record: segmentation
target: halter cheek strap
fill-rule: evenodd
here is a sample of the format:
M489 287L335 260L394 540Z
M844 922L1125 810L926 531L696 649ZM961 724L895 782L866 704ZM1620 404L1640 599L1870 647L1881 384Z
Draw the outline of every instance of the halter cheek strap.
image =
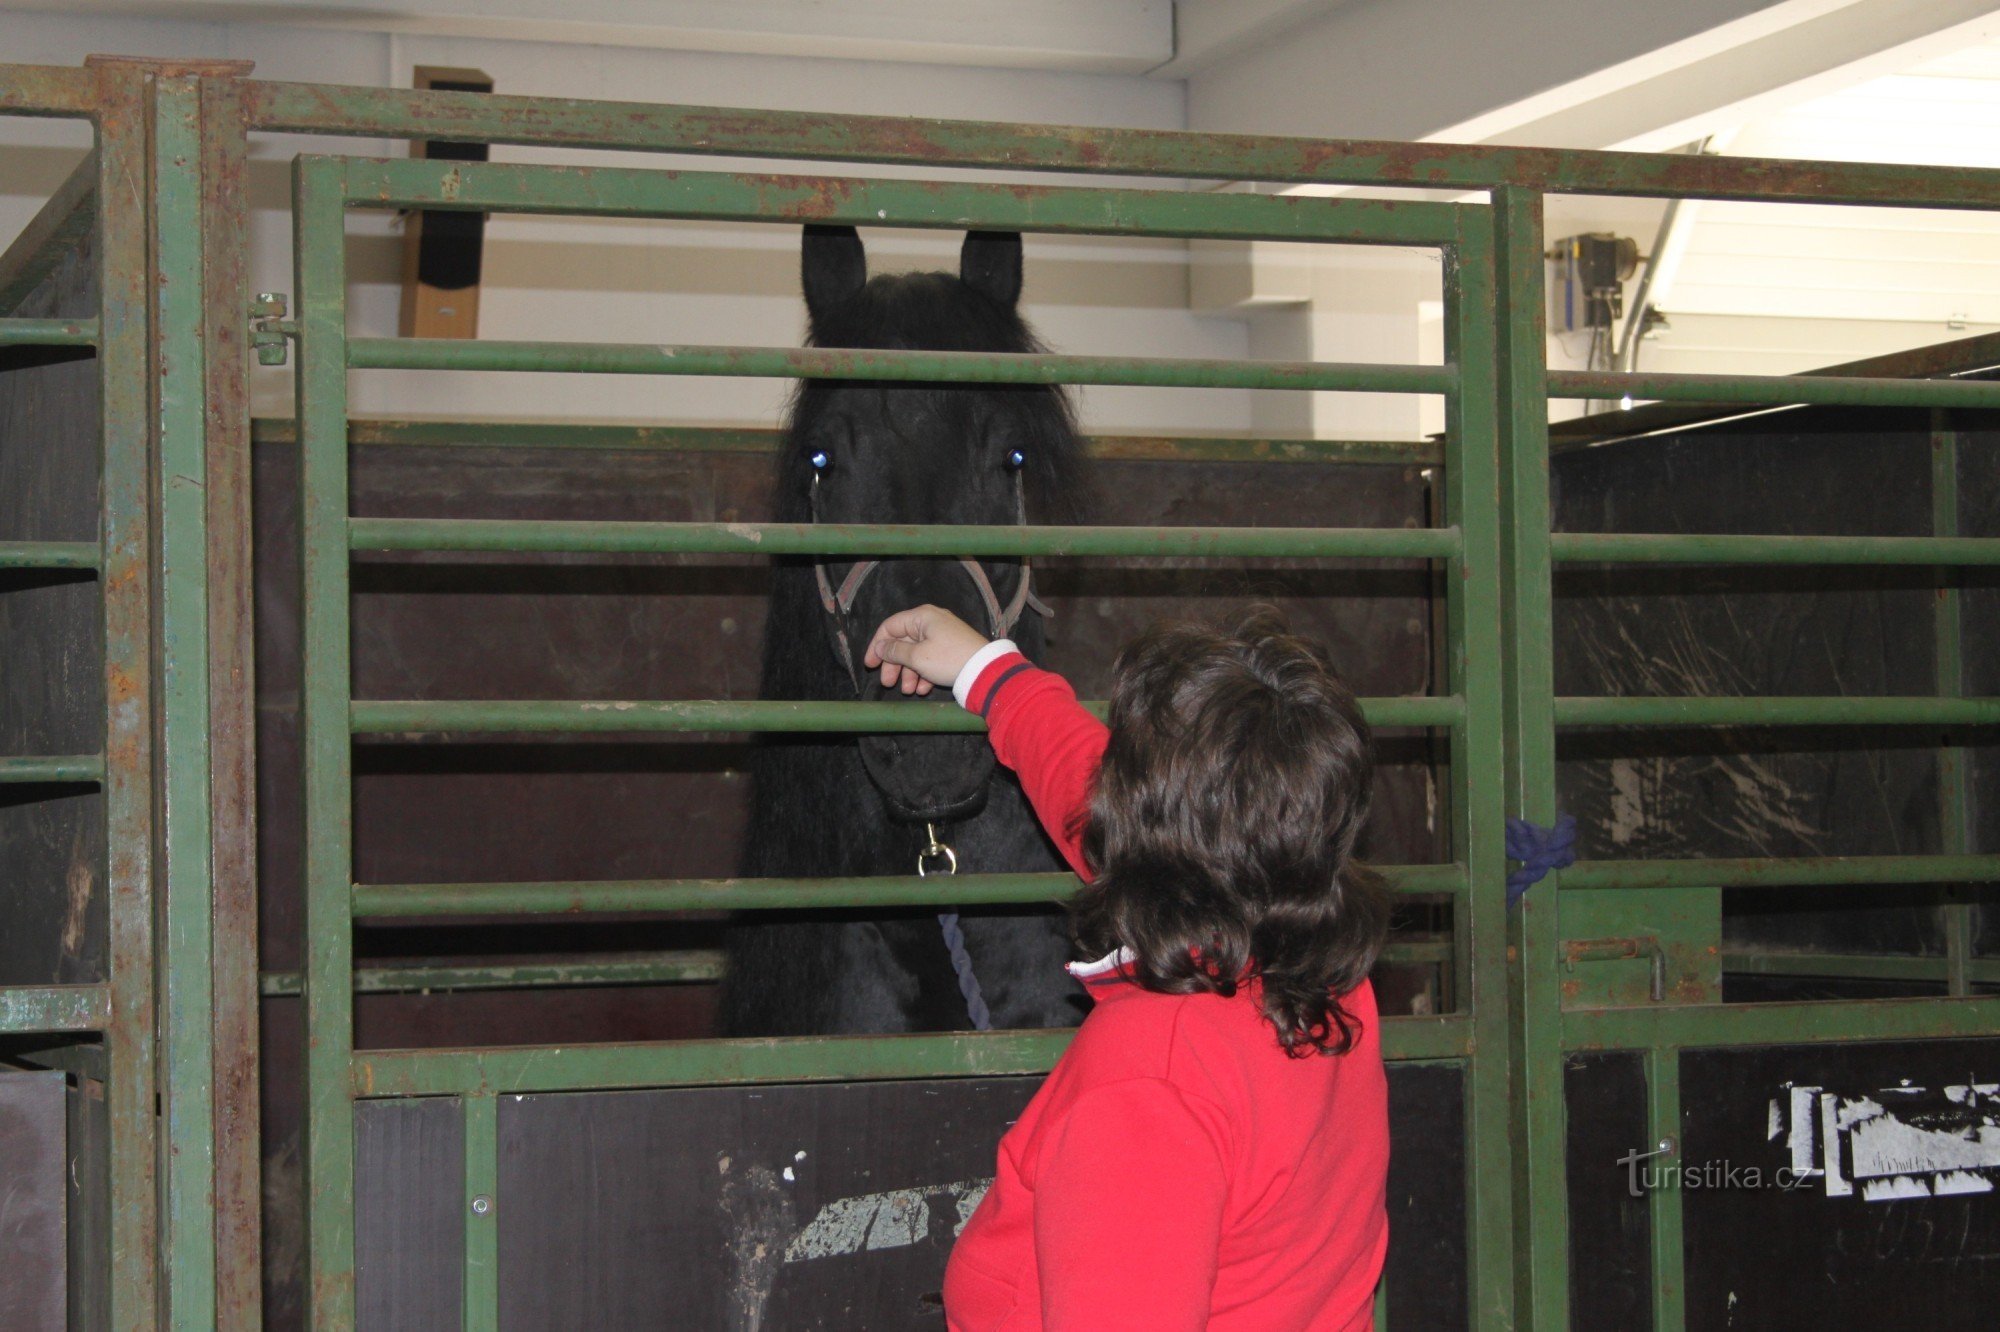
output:
M834 651L846 669L858 695L861 691L861 679L853 657L847 630L854 602L865 579L879 566L881 560L862 560L852 565L836 590L832 584L822 559L814 559L814 571L816 583ZM1003 607L984 567L977 559L958 557L975 585L987 616L989 638L1009 637L1026 609L1031 608L1044 617L1052 617L1052 610L1033 593L1031 561L1023 556L1017 588L1007 604ZM1025 527L1025 501L1016 475L1017 522ZM817 523L817 474L812 481L812 517Z

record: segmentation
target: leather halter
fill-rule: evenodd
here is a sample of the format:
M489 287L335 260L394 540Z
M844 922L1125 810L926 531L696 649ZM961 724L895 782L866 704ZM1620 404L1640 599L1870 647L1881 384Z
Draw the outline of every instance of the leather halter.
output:
M833 648L846 670L858 696L862 691L862 679L854 660L847 631L853 605L864 581L882 561L875 559L854 562L836 591L827 573L824 559L814 558L814 573ZM1033 593L1031 562L1026 556L1021 559L1019 584L1010 600L1003 606L982 563L970 557L958 557L978 591L989 622L989 638L1008 638L1027 607L1048 619L1053 611ZM1018 472L1016 478L1017 523L1025 527L1025 502ZM812 480L811 504L812 522L818 523L817 502L818 474Z

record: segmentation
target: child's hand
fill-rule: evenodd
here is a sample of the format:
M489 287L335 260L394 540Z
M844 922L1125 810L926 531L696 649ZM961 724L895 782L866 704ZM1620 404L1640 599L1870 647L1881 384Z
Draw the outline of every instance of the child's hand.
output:
M884 688L899 688L905 694L928 695L934 686L951 686L968 660L989 642L987 638L950 612L934 605L923 605L891 615L876 630L864 655L864 665L871 670L879 669Z

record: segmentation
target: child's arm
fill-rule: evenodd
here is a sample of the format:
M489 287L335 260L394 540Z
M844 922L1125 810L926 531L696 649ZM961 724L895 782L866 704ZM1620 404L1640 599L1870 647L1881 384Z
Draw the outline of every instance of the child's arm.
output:
M883 686L926 695L934 685L950 685L962 706L985 717L998 760L1016 772L1039 819L1077 874L1090 877L1081 853L1080 836L1092 781L1108 735L1105 726L1077 703L1072 688L1059 676L1032 666L1007 639L992 642L941 607L922 606L890 616L876 631L863 660L870 670L879 670Z
M1049 1332L1116 1327L1161 1332L1197 1332L1208 1325L1227 1185L1228 1130L1221 1110L1157 1078L1133 1078L1098 1087L1077 1099L1043 1148L1035 1181L1034 1233L1044 1328Z

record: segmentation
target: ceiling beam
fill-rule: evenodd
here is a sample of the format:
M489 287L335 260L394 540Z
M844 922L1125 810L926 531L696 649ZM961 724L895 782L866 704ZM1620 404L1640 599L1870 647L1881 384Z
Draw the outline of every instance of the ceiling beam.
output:
M423 0L314 0L306 5L275 0L0 0L0 10L344 29L428 35L765 55L823 57L1098 73L1144 73L1173 58L1173 0L1009 0L1005 5L956 0L651 0L642 5L620 0Z

